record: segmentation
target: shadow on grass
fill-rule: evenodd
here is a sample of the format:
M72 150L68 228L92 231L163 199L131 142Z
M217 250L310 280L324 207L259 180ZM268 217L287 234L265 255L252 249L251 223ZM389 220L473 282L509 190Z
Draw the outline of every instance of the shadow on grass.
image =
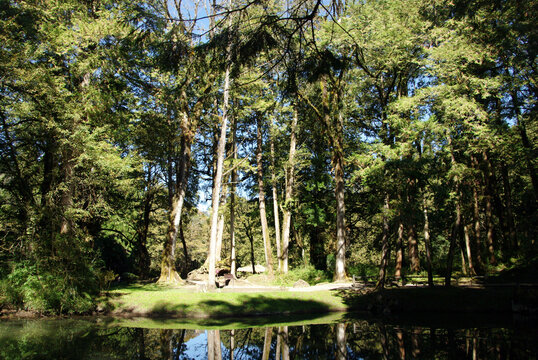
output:
M199 318L185 317L187 318L177 318L166 316L162 317L114 318L107 320L108 325L142 328L173 329L218 329L223 330L253 328L258 327L300 326L304 325L323 324L329 324L339 322L344 318L344 313L340 312L332 312L325 314L279 314L236 317L221 317Z
M205 326L222 325L232 322L237 322L239 326L259 326L275 320L283 322L292 314L301 316L305 319L312 319L335 310L329 304L312 299L274 298L258 294L254 295L244 294L240 298L229 301L222 299L203 299L193 304L179 304L164 300L156 302L148 311L141 313L134 309L123 309L121 315L126 316L139 316L163 319L190 319L198 323L202 320Z
M514 288L510 287L486 288L442 287L414 287L410 288L393 288L380 291L360 292L356 290L335 290L337 296L341 297L350 310L359 311L366 311L378 314L411 313L488 313L511 312L514 295Z

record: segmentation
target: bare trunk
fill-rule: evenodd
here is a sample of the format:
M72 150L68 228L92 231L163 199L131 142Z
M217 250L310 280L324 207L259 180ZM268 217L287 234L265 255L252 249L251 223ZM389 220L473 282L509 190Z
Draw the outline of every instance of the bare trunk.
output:
M289 345L288 330L288 326L285 326L280 329L282 329L280 333L281 335L281 342L282 360L289 360L290 358L289 351L290 353Z
M234 166L232 169L231 178L230 203L230 272L235 278L236 274L236 270L237 266L236 261L235 233L235 194L236 184L238 180L237 173ZM232 118L232 153L234 164L237 159L237 153L236 136L237 128L236 123L234 118Z
M514 219L511 192L511 188L508 171L506 165L503 161L501 164L501 169L504 191L504 195L506 214L506 226L508 231L507 238L509 241L509 245L507 249L510 254L518 248L517 239L516 228Z
M235 342L235 330L231 329L233 330L230 330L230 353L229 360L234 360Z
M403 257L403 241L404 227L403 220L400 213L398 227L398 236L396 244L396 257L395 274L395 278L398 280L402 279Z
M221 340L220 337L220 330L214 330L215 332L214 340L215 356L215 360L222 360Z
M399 357L401 360L405 360L406 358L405 346L403 338L403 333L401 330L397 330L396 335L398 346L399 353Z
M181 221L179 225L179 237L180 237L183 249L184 256L185 262L185 268L188 270L189 267L191 262L190 259L188 252L188 250L185 237L184 235L183 226L183 221Z
M473 197L473 214L474 230L476 249L476 257L478 264L479 269L482 269L484 264L482 257L481 229L480 214L479 195L478 191L479 187L479 181L475 180L472 187ZM473 167L478 168L476 157L472 157L473 161Z
M186 113L183 113L181 125L183 133L181 137L181 154L179 163L178 176L176 181L175 192L172 198L172 207L169 218L169 224L167 232L167 237L163 253L161 264L161 274L158 283L176 283L182 281L175 268L175 253L177 238L186 191L188 179L188 170L190 165L191 145L194 138L193 130Z
M271 167L272 190L273 200L274 223L275 225L275 238L277 255L278 265L278 272L282 271L282 259L281 246L280 221L278 201L276 178L275 169L276 169L275 162L275 153L274 134L271 132L270 139ZM273 124L271 128L274 128Z
M489 262L492 266L496 264L496 260L494 248L494 244L495 240L493 217L492 204L491 198L488 193L485 198L486 198L486 208L485 212L486 220L486 237L487 247L489 258Z
M345 260L345 230L345 203L344 194L345 190L344 183L344 162L343 139L343 118L341 113L339 113L336 135L336 143L333 152L333 160L335 187L336 207L337 205L336 218L337 238L336 261L336 265L334 279L336 281L342 281L346 279Z
M230 82L230 65L228 62L226 69L225 74L222 122L218 145L217 156L217 165L214 180L212 199L211 228L209 247L209 267L208 288L215 288L216 253L217 249L218 227L219 207L221 186L223 174L223 168L226 143L226 132L228 117L228 109Z
M334 357L338 360L343 360L347 359L346 338L346 324L344 323L339 323L335 325L336 329L336 357Z
M257 115L257 149L256 153L259 194L259 207L261 224L266 266L267 266L269 275L273 273L272 262L272 251L269 236L268 226L266 212L265 196L263 176L262 149L262 123L261 116Z
M386 192L384 201L383 220L382 246L382 256L380 265L379 276L378 282L376 287L380 289L384 289L386 278L386 273L390 257L389 231L388 213L389 209L389 196Z
M468 271L465 258L464 249L463 247L460 247L461 261L461 267L463 275L467 276L468 275Z
M206 330L207 342L207 359L210 360L215 360L215 344L214 340L215 336L215 330Z
M152 210L152 206L155 193L152 185L154 178L152 170L150 167L147 175L148 177L146 183L147 190L145 191L143 205L143 215L138 227L137 234L138 239L136 246L136 264L139 275L143 279L147 279L150 265L150 258L147 246L147 240L150 222L150 217Z
M534 205L538 202L538 177L535 170L534 163L536 158L535 154L536 154L533 143L529 139L527 133L525 121L525 117L521 113L519 101L517 92L513 91L512 97L513 97L514 110L517 121L517 128L520 134L522 144L525 150L525 158L532 185L533 185Z
M427 201L425 195L423 198L424 228L424 236L426 252L427 264L428 280L428 284L431 288L434 286L432 270L432 258L430 238L429 220L428 213Z
M407 233L408 237L407 241L408 247L408 255L410 262L410 271L416 273L420 272L420 262L419 257L418 242L416 234L415 223L415 219L414 212L419 209L415 209L416 178L410 178L408 181L407 191L407 195L406 199L408 208L410 213L407 217L408 226L407 227Z
M293 193L295 174L294 168L296 147L296 134L298 119L298 113L296 105L294 105L293 116L290 132L290 144L288 160L286 167L286 175L285 200L283 214L282 245L281 253L282 267L282 273L288 273L288 254L291 220L291 207L293 199Z
M74 150L67 144L68 148L62 152L62 172L64 177L63 182L65 185L61 195L61 199L62 217L60 228L60 234L67 234L71 232L73 227L71 218L68 214L69 210L73 205L73 196L74 188L73 184L74 162Z
M257 273L256 272L255 269L255 265L254 244L254 237L252 233L252 226L249 222L244 228L245 234L249 240L250 244L250 254L252 270L253 274Z
M477 275L476 274L476 272L474 268L472 257L471 245L470 241L469 230L470 225L466 225L468 226L464 226L463 230L464 230L465 245L468 262L469 271L471 276Z
M411 271L416 273L420 272L420 262L418 252L418 243L415 228L413 221L410 222L408 229L408 242Z
M281 358L281 329L280 326L277 330L277 339L275 351L275 358L276 360L280 360Z
M262 360L268 360L269 358L271 348L272 336L272 328L268 326L265 330L264 343L262 356Z
M451 284L452 270L455 250L456 244L460 243L458 240L461 236L461 226L462 222L461 215L461 196L459 176L455 176L454 178L456 197L456 218L453 226L451 235L450 240L449 250L447 258L447 268L445 278L445 286L450 286ZM452 145L452 139L449 134L447 137L449 148L450 148L451 162L452 167L456 167L456 163L453 146Z
M224 225L225 219L224 212L220 210L218 221L217 239L216 252L216 262L220 262L222 259L222 250L224 230ZM224 208L226 204L227 190L227 185L223 183L222 187L220 205L218 206Z
M486 165L486 168L484 176L485 181L486 195L485 197L486 201L486 227L487 235L486 239L488 248L489 262L491 265L495 265L497 263L495 253L495 239L496 237L494 225L493 214L494 209L493 203L494 191L492 181L492 174L493 170L486 151L483 151L483 158Z

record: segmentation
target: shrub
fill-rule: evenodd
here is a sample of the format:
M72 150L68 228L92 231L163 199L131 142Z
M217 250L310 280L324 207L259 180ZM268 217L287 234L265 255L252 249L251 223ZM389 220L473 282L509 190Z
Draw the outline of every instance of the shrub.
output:
M309 283L310 285L314 285L318 283L327 282L331 281L332 279L331 273L320 270L316 270L312 265L308 265L290 270L287 274L277 274L275 277L275 284L281 286L290 286L294 284L297 280L303 280Z
M91 294L92 288L89 289L82 286L86 281L77 281L72 275L49 270L38 271L37 266L26 261L17 264L7 279L2 283L6 294L5 303L10 304L16 308L22 308L43 313L84 313L92 310L94 306Z

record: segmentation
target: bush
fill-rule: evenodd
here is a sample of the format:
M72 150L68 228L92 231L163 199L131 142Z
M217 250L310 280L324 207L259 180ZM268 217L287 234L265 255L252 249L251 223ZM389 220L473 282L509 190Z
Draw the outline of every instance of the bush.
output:
M376 278L379 274L379 267L373 264L359 264L361 263L350 266L348 269L348 273L351 278L354 274L355 276L365 280L369 278Z
M320 270L316 270L313 266L309 265L291 270L286 274L277 274L275 277L275 284L281 286L291 286L299 280L303 280L307 282L311 285L324 282L329 282L333 279L331 273Z
M86 281L78 281L68 274L65 273L61 274L55 271L46 270L48 271L38 272L37 266L26 262L18 263L3 284L6 296L5 300L6 304L10 304L16 308L20 309L22 308L43 313L85 313L91 311L95 306L90 293L91 289L85 288L81 286Z

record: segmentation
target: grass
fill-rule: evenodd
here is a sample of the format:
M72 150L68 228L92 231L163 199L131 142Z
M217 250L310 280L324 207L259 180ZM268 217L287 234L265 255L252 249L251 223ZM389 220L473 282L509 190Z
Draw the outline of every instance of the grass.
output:
M332 273L325 271L317 270L312 266L303 266L298 268L292 269L286 274L277 272L271 277L266 274L256 274L248 276L248 281L252 283L257 284L280 286L292 286L299 280L306 281L309 285L313 285L321 283L326 283L332 281Z
M238 293L226 292L195 292L191 289L177 288L148 284L150 285L132 285L111 290L102 301L107 303L103 306L111 310L113 314L131 316L162 316L179 318L232 317L292 313L296 314L305 313L324 313L332 311L346 310L347 306L343 303L343 299L335 293L330 291L301 292L283 291Z
M269 320L287 322L291 314L313 315L338 311L358 311L381 315L442 313L447 314L463 313L467 314L480 313L484 314L511 313L513 300L531 309L538 309L538 294L534 288L521 288L514 286L488 286L480 288L437 286L433 288L423 287L408 287L392 288L374 292L372 288L359 290L351 289L308 291L292 291L294 290L263 292L196 292L193 288L169 287L153 284L139 285L135 284L116 288L108 292L102 300L103 307L109 310L112 315L123 317L143 317L177 319L196 319L195 323L199 324L200 319L206 319L205 326L235 324L235 318L238 325L254 326L259 323L265 324ZM222 322L218 319L228 319Z
M183 318L179 319L169 318L111 318L106 320L106 325L110 326L114 326L155 329L213 329L226 330L265 327L296 326L319 324L328 324L343 321L345 312L332 312L327 314L278 315L234 318Z

